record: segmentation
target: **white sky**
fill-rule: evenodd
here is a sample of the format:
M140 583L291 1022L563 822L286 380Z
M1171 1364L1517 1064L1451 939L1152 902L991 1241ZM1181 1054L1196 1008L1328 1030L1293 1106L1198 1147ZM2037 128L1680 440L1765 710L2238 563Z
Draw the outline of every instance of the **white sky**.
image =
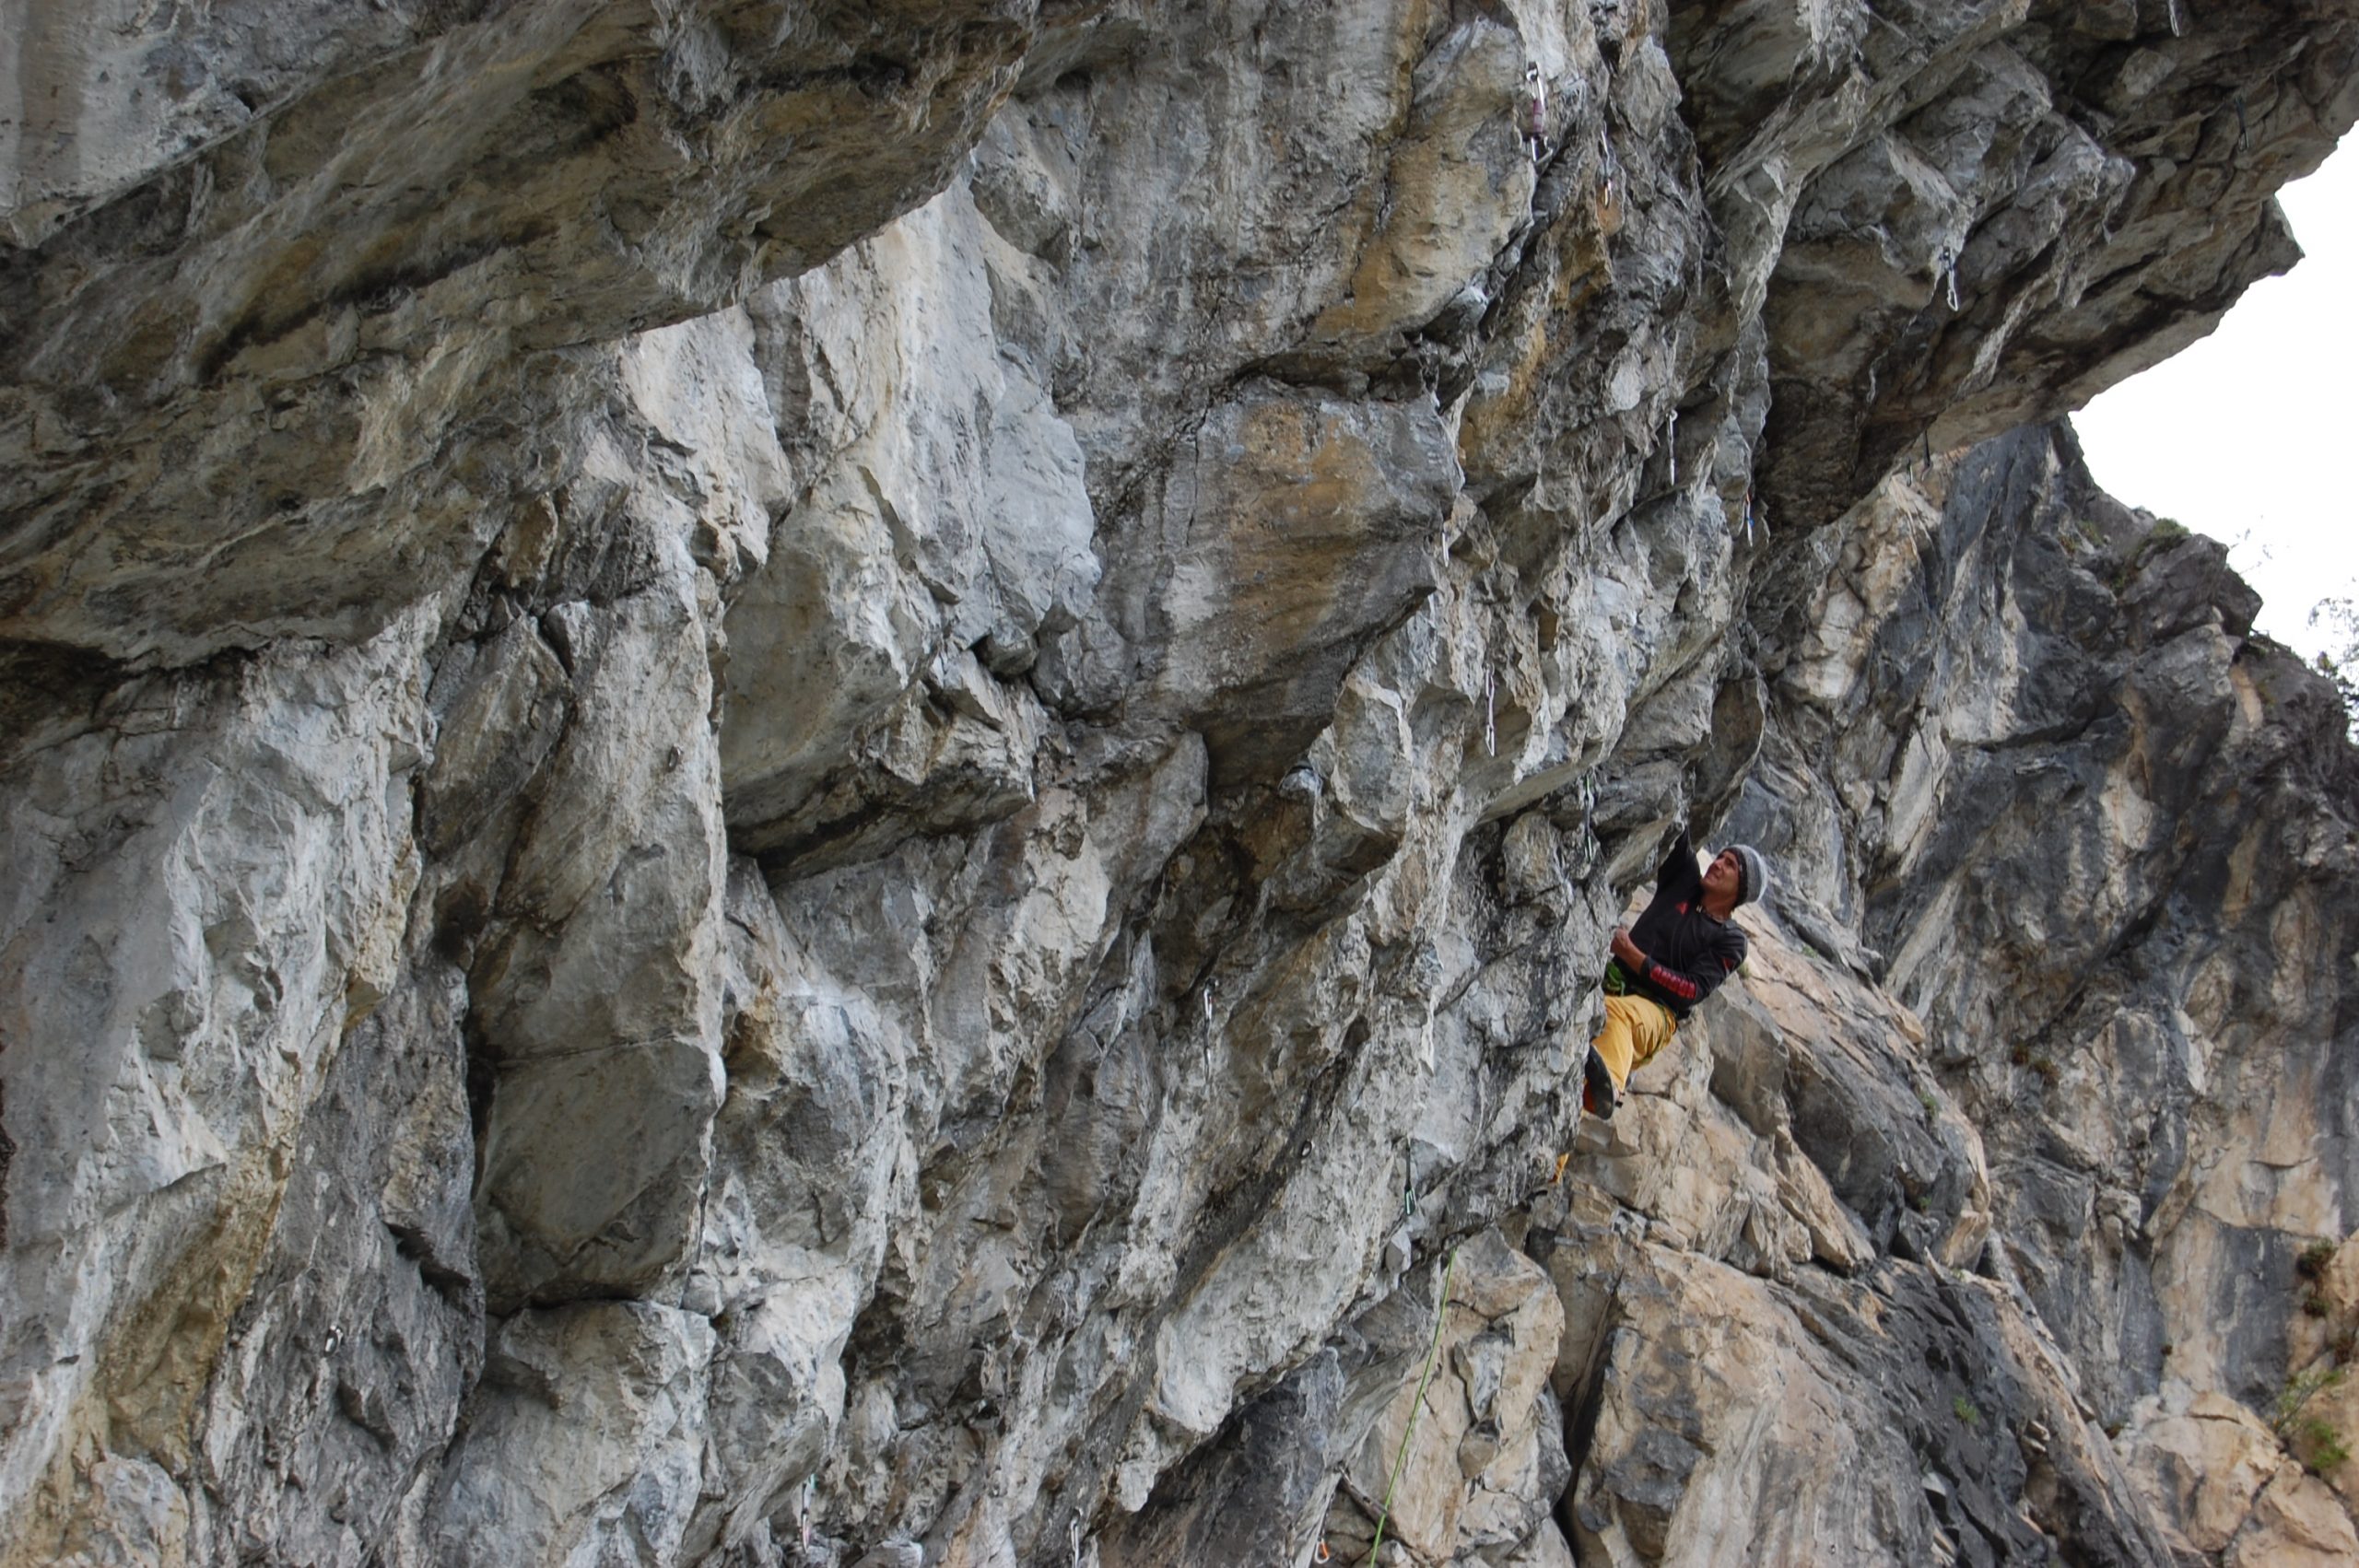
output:
M2359 376L2359 148L2343 147L2315 174L2283 190L2281 199L2306 257L2287 275L2253 285L2212 336L2099 397L2073 419L2094 474L2107 490L2125 501L2232 544L2231 563L2263 597L2258 629L2311 657L2330 646L2327 637L2306 624L2310 609L2321 597L2359 593L2359 513L2350 460L2359 450L2359 401L2352 393Z

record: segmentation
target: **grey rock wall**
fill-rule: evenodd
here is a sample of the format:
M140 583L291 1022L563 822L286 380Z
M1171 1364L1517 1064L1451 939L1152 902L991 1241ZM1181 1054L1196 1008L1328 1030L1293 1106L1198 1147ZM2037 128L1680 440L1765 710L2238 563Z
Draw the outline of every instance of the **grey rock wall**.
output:
M2019 1282L2084 1378L2087 1398L2134 1445L2158 1409L2214 1389L2267 1414L2318 1350L2292 1328L2303 1249L2343 1238L2353 1165L2345 987L2353 787L2342 708L2289 653L2248 634L2257 599L2225 568L2221 545L2121 508L2094 487L2066 431L2031 429L1901 483L1859 518L1867 533L1827 547L1910 563L1837 613L1777 683L1781 725L1737 817L1786 838L1784 862L1839 895L1821 913L1838 948L1869 954L1885 983L1922 1012L1941 1085L1983 1132L1998 1212L1991 1271ZM1823 630L1837 624L1865 657L1845 658Z
M2325 688L2260 643L2218 555L2098 497L2041 418L2187 341L2292 250L2271 197L2358 116L2359 7L1480 1L1454 5L561 3L89 8L30 0L10 57L0 293L0 1563L1225 1563L1366 1555L1417 1563L2094 1562L2339 1548L2346 1499L2266 1432L2275 1393L2334 1344L2297 1304L2302 1247L2349 1229L2341 989L2351 763ZM1786 894L1753 925L1758 956L1609 1127L1580 1127L1569 1089L1606 933L1680 821L1770 845Z

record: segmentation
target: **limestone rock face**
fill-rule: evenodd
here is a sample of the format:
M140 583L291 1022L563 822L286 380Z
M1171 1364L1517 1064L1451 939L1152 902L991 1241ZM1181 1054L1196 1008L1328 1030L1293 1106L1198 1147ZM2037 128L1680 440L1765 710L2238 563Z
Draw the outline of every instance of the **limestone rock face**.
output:
M2333 1379L2359 1318L2345 983L2358 776L2330 688L2261 640L2220 551L2097 495L2051 415L2188 341L2293 250L2271 197L2359 117L2359 5L2170 5L1094 0L23 3L0 78L0 1563L1133 1565L2326 1562L2351 1554L2359 1393ZM1607 936L1680 824L1769 849L1780 893L1743 918L1754 954L1604 1124L1579 1118L1578 1068Z
M1917 560L1834 617L1878 654L1846 681L1825 636L1782 681L1793 721L1756 781L1759 823L1792 822L1787 861L1830 891L1831 924L1883 954L1887 982L1922 1013L1942 1089L1983 1131L1996 1213L1992 1269L2019 1281L2086 1378L2087 1396L2110 1426L2176 1423L2157 1452L2189 1451L2190 1400L2218 1390L2267 1416L2330 1337L2330 1304L2315 1287L2310 1331L2289 1334L2305 1248L2340 1239L2354 1168L2337 967L2315 957L2347 944L2352 782L2341 717L2287 656L2247 637L2254 599L2222 566L2220 546L2126 513L2091 487L2066 438L2032 431L1975 452L1919 485L1897 483L1863 525ZM1913 608L1926 574L1953 574L1999 612L1969 622ZM1989 955L1970 968L1954 961L1960 945ZM1871 877L1891 892L1860 896Z

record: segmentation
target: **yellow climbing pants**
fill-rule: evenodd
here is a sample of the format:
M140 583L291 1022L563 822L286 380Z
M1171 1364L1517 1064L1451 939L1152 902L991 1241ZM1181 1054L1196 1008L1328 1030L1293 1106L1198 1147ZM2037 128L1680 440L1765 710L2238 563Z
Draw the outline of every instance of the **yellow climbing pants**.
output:
M1674 1034L1677 1021L1666 1008L1648 999L1632 995L1608 995L1603 999L1607 1015L1605 1024L1591 1044L1613 1078L1617 1094L1625 1091L1630 1074L1659 1052Z

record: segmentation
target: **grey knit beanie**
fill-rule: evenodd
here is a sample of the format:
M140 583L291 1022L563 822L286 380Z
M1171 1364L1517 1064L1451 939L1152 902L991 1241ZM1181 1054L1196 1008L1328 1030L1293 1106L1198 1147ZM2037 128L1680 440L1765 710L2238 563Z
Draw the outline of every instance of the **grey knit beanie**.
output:
M1748 845L1738 844L1729 847L1738 859L1742 874L1736 901L1739 905L1765 898L1769 887L1769 870L1765 857L1755 848Z

